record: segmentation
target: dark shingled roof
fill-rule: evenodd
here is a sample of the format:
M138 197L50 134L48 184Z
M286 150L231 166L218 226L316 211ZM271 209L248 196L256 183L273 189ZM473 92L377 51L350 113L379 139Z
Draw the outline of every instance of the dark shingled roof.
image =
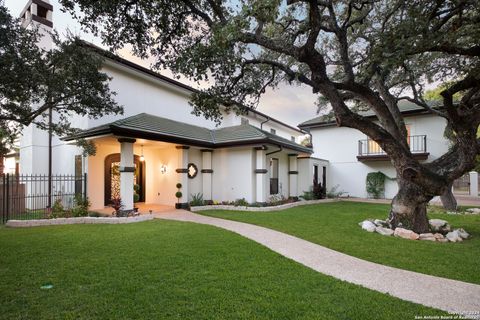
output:
M330 116L322 115L306 121L297 126L303 129L317 127L333 126L336 125L335 119ZM399 109L401 113L405 116L412 115L427 114L431 112L413 103L406 101L402 101L399 105ZM369 109L370 110L362 111L358 112L359 115L370 118L377 118L373 110Z
M144 113L141 113L136 115L82 131L77 134L64 138L67 141L84 138L88 138L111 134L121 136L125 136L190 145L209 148L216 148L233 146L257 144L261 143L268 144L279 145L286 148L305 153L313 153L312 149L301 145L289 140L270 133L248 124L215 129L209 129Z

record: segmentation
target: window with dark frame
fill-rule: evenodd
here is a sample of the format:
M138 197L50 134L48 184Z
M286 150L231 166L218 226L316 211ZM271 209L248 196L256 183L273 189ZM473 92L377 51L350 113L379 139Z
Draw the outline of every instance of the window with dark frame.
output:
M75 155L74 163L75 183L75 194L82 194L82 177L83 173L82 162L82 156L80 155Z
M37 6L37 15L38 17L46 19L47 17L48 9L40 6L38 4Z
M270 171L269 169L270 175L270 195L274 195L279 193L279 183L278 179L279 171L279 161L277 158L273 158L271 159L270 160Z
M275 134L276 134L276 130L272 128L270 129L270 133Z

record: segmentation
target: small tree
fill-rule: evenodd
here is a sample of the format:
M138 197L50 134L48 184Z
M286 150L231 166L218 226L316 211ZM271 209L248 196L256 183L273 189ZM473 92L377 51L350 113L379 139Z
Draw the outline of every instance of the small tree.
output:
M27 29L21 27L18 19L13 19L1 1L0 4L0 122L9 125L1 126L7 131L7 135L12 136L24 127L33 124L42 129L50 130L55 134L60 136L77 131L69 125L73 114L95 118L99 118L107 114L118 114L123 112L122 107L117 104L113 98L115 93L110 90L108 84L110 79L106 74L99 71L102 66L103 59L99 56L84 46L82 41L75 37L69 35L66 41L60 41L58 35L51 34L56 48L46 51L37 46L40 35L35 28ZM51 109L56 117L53 123L49 123L48 114ZM87 148L90 153L95 151Z

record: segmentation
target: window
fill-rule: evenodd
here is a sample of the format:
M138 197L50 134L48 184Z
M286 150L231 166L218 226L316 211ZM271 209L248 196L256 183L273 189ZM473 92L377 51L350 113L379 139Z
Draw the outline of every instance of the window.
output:
M276 130L272 128L270 129L270 133L275 134L276 134Z
M314 186L318 184L318 178L319 170L318 165L313 165L313 184Z
M296 142L296 140L294 136L291 136L291 140L292 142Z
M249 120L245 118L242 117L241 120L241 125L248 125L249 124Z
M270 171L269 169L270 175L270 195L278 194L279 190L278 186L279 186L278 180L279 170L279 164L278 159L274 158L273 157L270 161Z
M82 161L82 156L80 155L75 155L74 162L75 182L75 194L82 194L82 178L83 174Z
M48 9L45 8L38 5L37 6L37 16L41 18L45 18L46 20L47 16Z

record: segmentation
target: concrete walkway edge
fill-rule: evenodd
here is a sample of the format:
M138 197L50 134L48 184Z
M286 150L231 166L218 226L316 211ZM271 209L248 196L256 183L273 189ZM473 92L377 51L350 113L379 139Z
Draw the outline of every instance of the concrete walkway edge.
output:
M171 220L191 222L215 226L224 229L234 232L265 246L275 252L304 265L316 271L330 276L408 301L453 313L471 313L480 312L480 285L427 275L377 264L347 255L310 242L290 235L266 228L245 223L204 216L183 210L177 210L171 212L159 214L156 218Z

